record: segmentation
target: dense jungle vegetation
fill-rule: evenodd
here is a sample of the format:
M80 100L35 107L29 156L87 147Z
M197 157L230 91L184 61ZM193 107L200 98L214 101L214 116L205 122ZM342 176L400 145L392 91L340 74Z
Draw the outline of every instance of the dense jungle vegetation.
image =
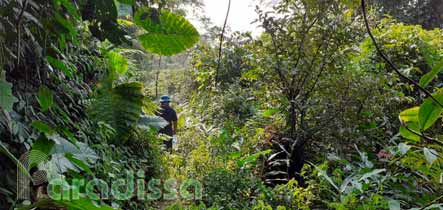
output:
M412 209L422 210L443 209L443 28L443 0L297 0L257 1L256 22L262 30L261 35L232 31L228 27L212 24L205 15L199 14L204 29L199 30L186 18L193 7L197 13L203 8L203 0L0 0L0 210L62 209L67 210L126 210L159 209L177 210L230 209L279 210L290 209L389 210ZM159 97L166 94L172 97L172 106L178 114L177 142L173 150L166 150L162 142L170 138L157 132L168 123L156 116Z

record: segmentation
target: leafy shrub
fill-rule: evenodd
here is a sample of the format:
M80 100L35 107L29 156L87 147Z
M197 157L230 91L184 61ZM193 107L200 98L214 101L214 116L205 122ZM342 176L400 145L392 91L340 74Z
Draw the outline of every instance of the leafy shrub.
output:
M262 193L261 197L268 202L265 202L275 208L278 208L279 206L283 206L289 209L297 209L306 210L311 209L314 203L318 198L315 191L315 185L310 185L307 187L300 187L295 179L291 179L287 184L279 185L269 191Z
M229 209L246 209L250 206L251 200L250 196L251 196L255 187L254 187L257 181L253 179L250 175L244 171L228 171L224 169L216 169L216 170L209 172L207 176L203 178L204 192L204 201L210 206L216 206L219 208L223 207Z

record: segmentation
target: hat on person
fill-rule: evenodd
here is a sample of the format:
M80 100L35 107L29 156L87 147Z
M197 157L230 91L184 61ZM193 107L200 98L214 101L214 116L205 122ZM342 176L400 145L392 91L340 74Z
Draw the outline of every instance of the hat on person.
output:
M171 97L167 95L164 95L160 97L160 102L171 102Z

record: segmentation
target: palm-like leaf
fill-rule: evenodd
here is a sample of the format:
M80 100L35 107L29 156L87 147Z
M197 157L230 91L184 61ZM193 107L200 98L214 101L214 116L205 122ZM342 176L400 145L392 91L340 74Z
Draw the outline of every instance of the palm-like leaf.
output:
M132 83L126 83L118 86L102 94L98 95L96 99L93 103L90 112L91 116L97 121L102 121L112 126L117 131L117 137L122 137L133 129L137 123L141 115L144 103L143 86L141 83L134 82Z

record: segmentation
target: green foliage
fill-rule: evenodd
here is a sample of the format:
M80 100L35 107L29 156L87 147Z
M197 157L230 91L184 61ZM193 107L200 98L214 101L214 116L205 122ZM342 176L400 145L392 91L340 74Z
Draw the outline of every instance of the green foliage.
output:
M142 113L144 104L143 85L140 83L135 82L133 83L127 83L119 85L109 90L105 90L97 96L90 109L91 116L97 121L102 121L110 125L116 130L117 134L115 141L123 143L125 140L125 135L131 132L131 131L137 123Z
M54 102L53 101L53 94L51 90L47 87L46 86L42 86L39 88L38 97L38 101L43 112L47 111L50 107L51 108Z
M204 198L211 206L215 206L222 207L230 209L244 209L250 206L249 200L249 196L252 192L252 187L254 183L254 180L251 180L243 171L233 172L227 171L223 169L217 169L212 171L205 177L203 181L205 188L205 193Z
M107 54L109 60L109 64L111 72L115 72L121 75L123 75L127 72L128 68L128 60L120 54L117 52L112 51ZM118 78L115 75L116 79ZM113 77L112 75L111 77Z
M51 66L60 70L68 77L72 78L74 73L74 70L70 67L68 66L63 62L50 56L47 56L46 59L47 61L50 65Z
M420 82L419 82L422 87L425 87L429 85L438 75L440 73L443 71L443 60L438 63L436 63L433 67L431 63L432 70L424 75L423 76L420 80Z
M259 196L263 199L267 201L267 204L270 204L271 209L275 208L278 209L305 209L303 210L312 209L313 204L318 198L315 191L315 185L311 185L305 188L300 186L296 181L292 179L286 184L282 185L278 185L273 189L267 193L263 193Z
M6 81L0 80L0 107L6 111L11 111L13 110L13 106L18 100L12 93L12 85Z
M147 33L140 35L139 38L144 48L150 52L162 55L170 56L181 52L193 46L199 39L199 34L192 24L191 24L183 17L175 14L169 11L164 10L160 11L153 8L142 8L137 11L134 18L137 25L145 29Z

